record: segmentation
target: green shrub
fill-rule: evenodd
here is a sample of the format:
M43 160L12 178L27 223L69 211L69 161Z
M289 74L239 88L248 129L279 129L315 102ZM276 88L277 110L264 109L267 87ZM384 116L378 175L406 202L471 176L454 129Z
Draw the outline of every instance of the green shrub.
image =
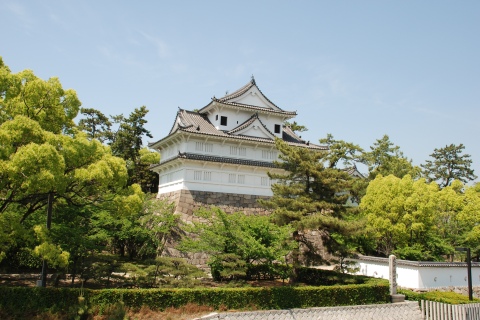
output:
M401 289L398 291L400 294L404 294L407 300L416 301L426 300L439 302L451 304L459 304L476 303L480 302L480 299L473 299L473 301L469 301L468 296L452 292L433 291L427 292L416 292L411 290L405 289Z
M356 276L335 271L319 269L302 267L297 269L297 282L306 283L304 284L319 286L328 286L340 284L362 284L368 282L372 278L364 276Z
M84 298L83 306L88 306L89 310L99 310L105 314L108 310L124 310L123 307L137 310L144 306L154 310L164 310L171 307L178 308L188 304L194 304L208 306L215 308L240 309L277 309L314 307L382 303L389 302L389 288L387 280L371 279L363 284L355 285L343 285L316 287L309 286L301 287L286 286L278 287L221 288L183 289L112 289L96 290L62 289L50 288L0 287L0 311L7 313L15 312L26 313L59 312L63 310L81 310L78 297L83 294ZM121 304L122 308L117 307Z

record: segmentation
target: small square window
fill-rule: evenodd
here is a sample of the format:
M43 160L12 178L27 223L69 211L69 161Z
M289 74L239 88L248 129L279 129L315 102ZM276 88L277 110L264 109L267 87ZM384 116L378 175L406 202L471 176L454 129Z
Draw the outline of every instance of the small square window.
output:
M223 126L227 126L227 117L225 116L221 116L220 124Z
M281 132L281 128L279 124L275 124L274 132L276 133L280 133Z

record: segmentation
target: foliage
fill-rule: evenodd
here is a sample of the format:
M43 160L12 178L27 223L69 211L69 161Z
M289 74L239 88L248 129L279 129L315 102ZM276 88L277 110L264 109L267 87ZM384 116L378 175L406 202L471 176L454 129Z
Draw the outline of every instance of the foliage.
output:
M248 274L253 274L247 270L257 265L263 265L284 264L286 255L292 250L293 244L289 240L292 229L288 226L279 226L270 221L268 216L247 216L243 213L228 214L217 208L208 209L202 208L194 214L201 219L197 222L193 222L191 226L186 226L186 231L195 236L186 235L181 241L179 249L183 251L208 253L211 257L209 264L212 269L212 276L218 280L243 278Z
M108 148L101 145L97 140L87 140L82 134L74 135L56 135L41 129L36 121L18 115L13 120L3 123L0 127L2 158L0 158L0 212L4 212L8 207L14 204L22 206L23 215L22 220L26 219L33 212L46 206L49 193L53 192L55 201L63 201L71 205L81 205L98 201L108 195L110 190L124 186L126 175L125 163L120 159L112 156Z
M145 118L148 112L147 107L143 106L140 108L136 108L127 118L122 114L110 117L111 120L100 111L92 108L82 108L80 113L84 116L79 122L79 129L84 131L87 135L89 139L96 139L111 146L112 153L116 156L123 158L126 162L128 171L128 185L135 184L139 184L144 192L156 193L158 184L158 174L149 170L150 165L160 162L160 154L152 151L147 148L143 147L143 136L152 137L150 131L145 128L147 121Z
M31 70L25 70L13 75L0 56L0 124L13 120L18 116L22 116L30 119L38 123L43 130L58 134L64 132L71 132L72 128L75 126L73 120L77 115L81 104L74 90L70 89L63 89L58 78L53 77L45 81L35 76Z
M416 292L411 290L405 289L399 289L397 293L405 295L406 300L415 301L419 301L423 300L440 302L450 304L458 304L479 303L480 299L475 298L471 302L468 297L468 296L453 292L432 291L426 292Z
M125 307L137 310L144 306L156 310L164 310L171 307L177 308L192 303L218 308L237 309L277 309L300 308L381 303L386 303L389 299L389 288L387 282L374 279L374 281L358 285L352 285L320 287L297 287L285 286L281 287L205 289L117 289L89 290L85 289L83 294L90 309L100 308L104 310L122 301ZM78 298L82 292L78 289L36 288L14 287L0 287L0 311L13 315L17 315L20 319L24 314L40 313L48 311L60 312L74 306L78 306Z
M342 165L347 168L355 167L355 162L360 162L363 149L356 145L352 143L334 139L333 134L327 134L327 137L319 140L320 143L327 146L329 150L328 154L326 156L327 166L330 168L337 168L339 163L342 162Z
M308 285L323 286L342 285L347 284L365 284L373 281L373 279L365 276L359 276L335 271L312 268L302 267L297 270L298 274L298 282L304 283Z
M80 119L78 124L78 128L83 131L87 133L87 137L91 139L96 139L103 143L108 138L111 133L111 128L112 124L110 120L100 111L92 108L81 108L80 112L85 118Z
M113 122L118 127L116 131L110 131L107 135L113 154L124 159L127 164L129 180L128 183L130 185L136 183L140 185L143 192L151 192L155 193L158 185L158 175L148 169L151 164L158 163L160 159L158 153L146 149L142 149L142 137L145 136L152 138L150 131L145 128L147 121L145 118L149 110L144 106L140 108L136 108L126 119L122 114L112 117Z
M337 250L343 241L342 237L354 234L357 229L357 224L348 216L354 211L345 205L347 201L352 183L352 177L343 170L323 165L329 158L328 152L290 146L278 138L276 144L277 148L281 153L279 157L281 161L276 162L277 167L284 170L284 174L274 173L269 173L270 178L277 182L272 185L273 197L267 200L261 200L260 203L273 211L273 216L278 225L290 225L296 230L293 236L295 240L306 245L309 250L307 254L314 259L321 259L313 246L303 235L303 230L320 230L328 249ZM298 263L298 252L293 252L294 268Z
M426 177L428 181L435 181L443 188L450 185L454 180L458 180L464 183L471 181L477 178L474 171L471 167L472 161L469 154L461 154L465 148L463 144L457 145L451 144L439 149L435 148L433 153L429 156L433 158L432 160L427 160L425 164L420 166L424 169L423 173Z
M380 175L370 183L366 194L362 200L360 207L367 220L365 232L374 242L376 253L387 256L393 252L403 259L426 260L442 260L444 256L454 252L454 247L470 245L477 251L479 236L476 227L480 218L478 211L480 207L480 194L478 186L466 187L457 180L450 186L441 189L433 182L428 184L424 179L414 180L408 175L401 179L392 175L385 177Z
M300 132L308 131L308 128L305 128L307 127L299 124L295 121L291 123L292 122L285 121L284 124L286 126L291 127L289 128L293 131Z
M412 165L411 160L408 160L403 154L399 146L394 145L390 140L389 135L384 135L381 139L377 139L373 146L371 146L369 152L364 152L362 156L362 162L368 166L369 174L369 180L373 180L376 176L380 174L384 176L387 176L391 174L397 177L401 178L408 174L409 175L416 178L420 175L421 169Z

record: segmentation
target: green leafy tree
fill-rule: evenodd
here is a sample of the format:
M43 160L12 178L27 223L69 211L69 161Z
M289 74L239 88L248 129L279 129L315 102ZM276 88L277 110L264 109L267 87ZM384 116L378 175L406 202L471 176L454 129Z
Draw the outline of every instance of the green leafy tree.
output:
M41 79L35 76L31 70L25 70L13 75L0 56L0 124L12 120L17 116L22 116L27 117L37 122L42 129L57 134L64 132L70 132L75 126L73 120L77 115L81 104L74 90L68 89L63 89L58 78L53 77L47 80Z
M471 181L477 178L474 171L471 167L472 161L469 154L462 154L465 147L463 144L457 145L451 144L439 149L434 149L434 152L429 156L433 158L432 160L427 160L425 164L420 166L424 169L423 172L428 181L434 181L438 183L442 189L443 188L450 185L454 180L458 180L464 183Z
M201 220L186 227L187 235L182 240L178 248L185 252L204 252L211 256L209 263L212 269L212 276L218 280L226 279L230 280L244 278L258 265L265 266L265 270L275 275L275 264L285 264L285 257L293 247L293 243L289 240L292 230L290 226L279 226L274 223L266 216L247 216L243 213L228 214L217 208L208 209L202 208L194 214Z
M369 180L373 180L379 174L386 176L392 174L397 177L401 178L408 174L411 176L416 178L420 176L421 169L412 165L411 160L409 160L404 156L402 151L400 151L400 147L395 145L389 139L388 135L384 135L382 138L377 140L370 148L370 152L364 152L362 158L362 162L368 166L369 174Z
M478 240L478 227L480 203L480 193L477 186L467 187L457 180L441 190L435 182L427 183L424 179L414 180L408 175L401 179L391 175L387 177L379 176L371 182L363 199L360 206L367 219L366 234L373 238L375 243L377 254L388 255L392 252L404 259L425 260L442 260L453 252L456 246L469 246L479 253Z
M277 148L280 152L280 161L275 163L278 167L284 170L283 174L269 173L270 177L277 182L272 185L273 197L268 200L260 201L265 206L273 210L273 216L276 222L282 225L290 225L296 230L293 235L294 239L304 244L309 249L306 254L310 253L314 256L319 256L314 246L303 235L306 230L319 230L323 236L327 249L331 249L340 242L334 240L345 235L353 234L357 227L354 221L348 218L351 210L345 205L349 196L352 180L351 176L343 170L332 168L324 164L328 162L328 152L290 146L277 138L276 143ZM295 267L299 263L298 252L294 252L293 256Z
M360 206L367 219L366 233L375 239L376 250L381 254L387 256L397 249L410 246L419 241L424 241L427 235L431 232L434 225L435 201L435 195L437 190L437 186L433 184L427 185L424 180L414 181L408 174L401 179L392 175L385 177L378 175L377 178L370 182L366 194L362 199Z
M78 206L104 199L116 188L122 188L126 181L126 172L125 163L122 159L112 156L108 147L101 145L97 140L89 140L81 134L71 135L54 134L42 129L37 122L23 116L19 116L0 125L0 136L2 140L0 144L0 213L5 211L8 207L14 204L19 205L23 213L22 220L26 219L32 213L47 206L48 194L53 194L54 200L62 199L70 205Z

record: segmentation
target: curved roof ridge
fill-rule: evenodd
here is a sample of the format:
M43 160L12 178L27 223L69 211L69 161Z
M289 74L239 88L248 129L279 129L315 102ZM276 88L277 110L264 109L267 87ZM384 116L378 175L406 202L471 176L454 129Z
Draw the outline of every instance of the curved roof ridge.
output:
M279 107L269 99L266 96L260 89L256 84L254 79L252 77L252 80L258 90L265 99L279 110L285 112L282 108Z
M224 97L218 98L213 97L221 102L227 102L228 100L236 98L240 96L246 92L251 88L255 86L260 93L265 99L266 100L280 111L284 111L283 109L279 107L269 99L266 96L260 89L256 83L256 82L253 76L252 75L252 79L245 85L239 89L230 94L225 95Z
M223 101L235 98L240 96L249 90L251 87L256 86L255 81L253 78L251 81L250 81L245 85L231 93L224 96L218 99L219 101Z
M261 120L258 116L258 112L253 115L243 123L241 124L235 128L225 133L230 134L237 132L248 127L250 125L256 120L258 120L262 126L270 135L275 136L275 134L270 131Z
M254 119L259 119L258 117L258 113L255 113L249 118L241 124L234 128L229 131L227 131L228 134L232 134L233 133L241 130L247 127L252 123L256 120Z
M286 133L299 141L306 141L304 140L292 130L290 126L284 125L283 126L284 130L282 131L286 132Z
M273 109L267 108L251 105L240 103L239 102L223 101L217 98L213 97L212 100L213 101L228 105L245 108L274 113L281 114L296 115L296 111L286 111L282 109L277 110ZM205 107L201 109L203 109L207 107L210 103Z

